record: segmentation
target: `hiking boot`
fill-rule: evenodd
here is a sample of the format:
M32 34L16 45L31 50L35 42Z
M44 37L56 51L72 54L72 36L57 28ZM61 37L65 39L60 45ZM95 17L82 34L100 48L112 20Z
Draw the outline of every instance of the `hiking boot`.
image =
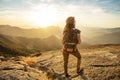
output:
M83 68L81 69L79 70L81 71L77 71L78 76L79 75L82 75L84 71L83 72Z

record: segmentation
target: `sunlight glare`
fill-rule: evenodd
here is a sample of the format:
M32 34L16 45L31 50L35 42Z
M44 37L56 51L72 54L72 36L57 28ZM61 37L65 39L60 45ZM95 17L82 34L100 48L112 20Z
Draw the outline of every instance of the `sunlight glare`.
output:
M56 21L57 17L55 9L49 8L44 8L39 11L35 12L34 13L31 17L34 25L42 27L46 27L49 26L54 25L54 24Z

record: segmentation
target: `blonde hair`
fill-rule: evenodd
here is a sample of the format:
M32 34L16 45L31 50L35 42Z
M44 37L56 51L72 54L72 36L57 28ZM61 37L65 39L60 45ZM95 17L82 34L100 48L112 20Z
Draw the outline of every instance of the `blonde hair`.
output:
M75 27L75 18L71 16L66 19L66 24L64 30L65 31L70 31L71 32L73 27L74 29Z

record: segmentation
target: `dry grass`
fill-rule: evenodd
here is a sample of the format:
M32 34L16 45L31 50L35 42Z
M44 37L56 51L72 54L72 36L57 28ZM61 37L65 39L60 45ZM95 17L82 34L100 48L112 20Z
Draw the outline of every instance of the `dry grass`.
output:
M35 66L37 62L37 57L24 57L22 60L25 62L31 67Z

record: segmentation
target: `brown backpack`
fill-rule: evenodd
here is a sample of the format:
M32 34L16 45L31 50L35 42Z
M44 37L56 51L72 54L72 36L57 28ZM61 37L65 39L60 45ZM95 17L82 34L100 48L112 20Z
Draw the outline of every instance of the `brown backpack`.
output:
M77 44L78 42L77 36L78 32L78 29L72 28L74 29L70 32L71 31L65 31L64 34L63 38L64 44Z
M78 42L78 38L77 35L79 31L78 29L73 28L73 31L72 32L66 31L65 30L63 38L64 46L65 50L69 52L77 51L76 50L76 46Z

